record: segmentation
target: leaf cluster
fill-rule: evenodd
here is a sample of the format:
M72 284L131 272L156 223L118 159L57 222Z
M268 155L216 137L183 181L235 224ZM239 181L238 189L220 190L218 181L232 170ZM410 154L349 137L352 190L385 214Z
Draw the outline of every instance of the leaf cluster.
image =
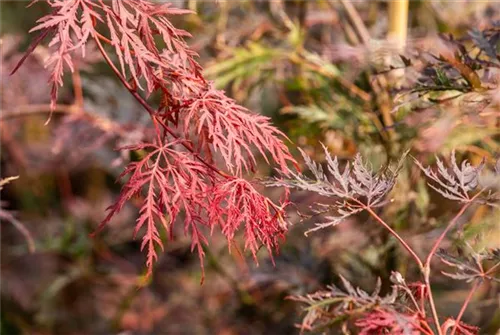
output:
M291 178L277 178L266 183L271 186L282 186L316 193L322 196L337 199L334 204L317 203L313 209L315 215L327 214L333 211L338 215L333 216L329 215L325 216L326 222L320 223L308 232L336 225L343 221L347 218L368 208L376 208L384 205L385 198L395 185L398 173L402 167L405 155L401 159L395 167L387 166L375 172L371 166L363 160L359 152L355 157L354 162L346 164L342 171L337 157L332 157L325 146L323 146L327 163L327 167L332 179L327 176L320 165L312 160L305 152L301 151L306 165L312 174L312 178L300 173L291 172Z
M268 164L275 162L283 174L290 173L289 164L297 164L284 143L285 135L269 123L269 118L253 114L220 91L204 78L201 67L196 60L197 55L183 39L191 34L174 26L170 21L171 16L192 13L187 10L173 8L170 4L161 4L143 0L104 1L76 0L50 0L46 2L53 12L39 19L31 32L40 31L40 35L34 41L13 72L20 66L37 45L50 36L49 45L53 50L45 65L50 69L51 109L56 107L57 94L67 68L72 72L77 71L74 64L77 50L84 57L87 43L94 42L102 58L133 97L148 113L154 128L154 137L144 137L141 142L121 148L126 152L133 151L139 153L140 159L129 164L119 178L126 179L120 195L98 228L102 229L132 198L138 197L142 200L134 234L144 230L141 247L147 254L147 274L151 276L153 265L158 260L157 247L164 248L160 231L163 227L171 238L175 238L173 227L179 214L183 213L184 233L192 238L192 250L196 249L202 262L204 255L202 246L208 243L204 232L218 226L231 244L239 227L245 231L245 245L255 255L261 243L271 252L277 245L277 237L281 235L286 227L282 224L285 204L275 205L271 200L257 192L252 184L242 179L244 174L255 170L257 162L256 150ZM154 95L160 97L160 102L155 105L148 98ZM223 168L219 168L216 163L219 156L223 162Z

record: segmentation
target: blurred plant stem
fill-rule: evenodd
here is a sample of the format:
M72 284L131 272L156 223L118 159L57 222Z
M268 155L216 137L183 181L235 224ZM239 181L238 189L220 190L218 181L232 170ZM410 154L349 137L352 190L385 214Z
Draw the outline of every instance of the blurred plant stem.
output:
M120 331L122 328L121 324L124 316L130 309L134 300L140 293L140 289L134 285L132 285L123 298L120 302L115 316L111 322L111 327L117 331Z
M400 49L404 47L406 43L407 34L408 18L408 12L409 4L408 0L393 0L388 2L389 27L388 36L388 40L396 45Z
M74 70L71 75L72 75L73 86L74 92L74 105L79 107L80 110L83 110L83 102L84 104L83 95L83 91L81 77L78 62L74 62Z
M188 9L196 12L197 10L197 0L188 0L187 5L187 7Z
M220 8L219 14L219 18L217 22L216 35L216 47L222 50L226 47L226 41L225 32L227 31L227 27L230 7L230 1L222 1L218 3Z
M393 153L393 147L392 142L395 136L395 132L393 128L394 124L391 114L392 104L390 96L387 90L387 79L382 75L378 75L368 74L368 80L375 96L375 100L379 108L385 128L381 133L386 148L388 161ZM347 15L348 20L355 33L356 39L352 43L368 46L371 38L368 30L356 9L350 1L344 0L340 0L340 1ZM330 0L329 3L334 8L334 3Z
M456 316L455 324L451 332L451 335L454 335L460 323L460 321L467 307L470 302L472 297L477 290L481 285L481 281L475 281L472 287L469 292L468 296L464 302L462 307L457 317Z

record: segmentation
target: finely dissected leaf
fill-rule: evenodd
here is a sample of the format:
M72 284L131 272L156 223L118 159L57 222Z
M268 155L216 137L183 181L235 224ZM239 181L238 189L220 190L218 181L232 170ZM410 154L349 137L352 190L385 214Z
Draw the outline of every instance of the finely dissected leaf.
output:
M460 321L459 320L458 325L456 320L452 318L448 318L442 325L441 327L444 334L447 334L449 329L454 329L456 324L456 330L455 334L460 335L478 335L480 330L479 327L473 326Z
M287 229L284 223L284 204L280 206L276 205L256 191L248 181L236 178L225 181L217 181L217 175L205 165L194 160L191 155L176 148L180 143L175 141L163 145L146 143L126 148L130 150L144 150L149 151L141 161L130 163L121 177L128 176L119 199L109 208L110 212L99 228L103 228L131 197L143 195L144 198L134 234L144 230L141 248L146 250L148 272L150 276L154 263L158 260L157 247L164 249L159 230L161 227L167 231L169 236L173 239L173 226L179 213L184 211L184 232L191 236L192 250L196 249L202 262L204 257L203 244L207 244L207 240L201 227L205 226L212 230L218 225L229 242L233 241L237 231L244 230L245 248L250 249L255 259L261 245L265 246L270 254L278 248L278 241Z
M457 269L454 273L443 272L444 275L457 280L464 280L468 282L475 280L481 280L488 279L498 281L499 280L485 273L483 269L483 261L488 260L492 260L496 262L500 262L500 257L498 256L500 253L499 249L495 249L479 253L473 252L470 257L458 257L451 255L441 248L436 255L446 264Z
M264 76L272 75L274 71L273 63L277 61L282 61L282 58L286 57L286 53L275 48L271 48L255 43L249 43L247 47L237 48L233 49L233 54L231 58L219 61L206 69L204 73L208 78L213 78L216 88L225 88L228 84L233 83L233 86L238 90L237 82L243 82L247 80L257 81Z
M486 53L490 58L495 59L497 58L496 47L496 46L491 44L487 37L483 34L483 32L476 28L473 29L469 31L469 35L472 39L474 43L478 48Z
M418 335L422 333L417 329L420 322L418 314L405 314L386 310L379 308L370 313L367 313L361 318L355 322L355 325L360 328L359 335L382 334L407 335Z
M55 52L46 60L46 66L51 68L51 75L50 82L52 86L51 105L55 105L58 87L63 85L62 79L66 66L73 72L73 53L79 48L84 57L85 45L89 39L103 38L109 40L114 47L120 66L122 75L126 78L130 74L136 86L141 87L141 79L146 80L148 93L152 93L159 83L167 84L167 80L171 82L171 94L182 94L182 81L184 77L199 76L201 68L194 59L196 53L189 49L181 37L190 35L174 27L165 16L189 13L189 11L171 8L169 4L161 5L142 0L129 0L106 2L102 1L78 0L48 0L47 3L55 10L50 14L45 16L37 21L38 25L30 30L32 32L41 30L42 34L35 42L40 42L43 37L53 31L55 32L49 46L57 48ZM102 33L96 30L96 22L106 23L107 32ZM154 42L154 36L161 36L164 43L164 48L158 48Z
M326 298L341 298L336 300L332 300L332 305L345 300L358 306L373 305L377 304L384 305L389 305L395 302L397 295L397 290L396 286L393 286L393 291L388 295L384 297L381 297L376 294L370 294L358 288L354 288L348 280L341 276L340 276L342 283L345 287L345 291L333 285L328 286L328 290L319 291L313 294L308 294L304 296L292 296L291 299L306 303L312 307L316 307L316 303L320 302ZM320 305L327 307L326 302ZM374 291L377 292L378 288Z
M267 198L258 193L250 183L243 179L236 178L217 185L213 191L214 196L209 209L209 222L220 225L222 232L226 237L228 241L232 241L235 236L235 232L244 224L245 249L250 249L256 261L256 254L261 245L265 246L272 257L272 251L278 247L278 239L284 237L284 233L287 229L284 220L284 207L286 203L280 206L275 205Z
M163 243L160 238L158 224L162 227L173 237L173 225L179 212L183 209L186 213L184 221L185 233L191 235L193 243L192 247L197 249L201 259L203 256L202 244L207 242L199 231L198 224L207 224L201 219L200 215L207 205L202 196L209 194L213 172L207 170L206 166L193 160L188 153L179 151L175 147L181 143L174 141L163 145L159 143L154 144L146 143L129 147L130 150L145 150L149 151L141 161L130 163L120 177L129 176L118 199L114 205L109 208L108 216L101 224L101 229L123 207L128 200L134 196L144 195L144 200L140 209L140 213L134 233L136 236L143 228L145 232L142 241L141 249L145 249L147 253L147 260L148 274L151 274L153 265L158 257L156 250L157 246L163 248Z
M393 285L391 293L383 297L379 296L381 284L379 279L377 285L373 293L369 294L359 288L354 288L351 283L341 276L341 280L345 289L345 291L338 288L334 285L329 286L327 290L323 290L303 296L291 296L290 299L298 301L305 304L307 313L303 320L302 327L304 329L314 330L333 325L335 321L340 322L351 317L361 317L355 324L363 330L367 331L372 325L378 329L383 326L377 322L367 321L375 318L381 321L379 317L383 314L387 319L386 327L395 331L395 334L406 334L398 330L413 329L418 323L418 315L405 314L400 311L397 302L399 291L397 285Z
M395 168L387 167L376 173L362 160L361 155L357 154L351 166L348 162L341 171L337 157L332 158L325 146L324 148L326 159L332 180L324 173L322 167L314 161L301 150L305 162L314 178L310 178L301 173L291 173L292 178L283 177L265 182L270 186L283 186L316 193L323 196L338 199L334 204L323 204L319 203L313 208L314 216L321 214L334 213L337 215L323 217L327 221L318 223L315 228L309 230L309 232L336 225L350 216L360 212L369 207L378 207L383 205L385 197L392 189L407 153L404 154Z
M56 8L56 12L43 17L37 21L38 25L31 29L30 32L42 30L42 37L46 31L54 30L55 33L48 46L56 47L57 51L51 54L46 61L46 66L51 68L51 76L48 82L52 85L51 94L51 109L55 107L58 91L58 87L63 86L63 81L64 67L68 66L72 72L74 69L71 53L77 49L81 49L82 55L84 55L85 45L89 38L96 33L93 26L93 21L102 21L102 17L92 9L94 2L87 0L75 0L71 1L53 0L48 2L52 8Z
M446 198L463 202L467 202L470 200L469 193L477 188L478 185L479 175L485 164L484 158L476 168L466 161L462 162L460 168L457 164L455 156L455 152L453 149L451 156L451 169L447 169L442 161L436 156L436 162L438 167L438 171L434 171L429 167L425 168L419 161L415 160L415 162L428 178L434 181L434 184L428 182L428 185Z
M288 173L288 163L295 163L284 144L279 138L285 136L282 132L269 124L269 118L260 115L250 114L248 110L236 104L234 100L226 97L223 92L210 87L207 91L203 93L186 108L182 115L184 132L188 133L190 127L195 127L199 135L205 129L208 142L212 145L215 151L221 154L228 169L239 176L245 171L252 170L257 163L252 149L256 148L269 164L266 152L270 154L273 161L277 163L282 172Z

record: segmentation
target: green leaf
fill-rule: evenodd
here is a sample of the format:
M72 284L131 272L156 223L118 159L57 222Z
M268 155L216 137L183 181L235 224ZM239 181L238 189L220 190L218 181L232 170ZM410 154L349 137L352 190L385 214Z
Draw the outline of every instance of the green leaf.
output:
M246 80L259 81L260 78L275 70L275 63L283 60L284 56L284 52L279 49L268 48L258 43L250 43L245 47L237 48L233 49L233 55L227 59L216 63L206 69L204 74L215 81L216 87L223 88L232 83L237 90Z
M435 82L437 85L450 86L451 86L451 83L449 79L443 71L439 68L435 68L436 74Z
M324 122L331 123L337 121L339 121L339 117L334 113L329 113L319 106L313 105L307 106L304 105L300 106L292 106L283 108L282 112L287 113L296 114L302 118L309 122Z

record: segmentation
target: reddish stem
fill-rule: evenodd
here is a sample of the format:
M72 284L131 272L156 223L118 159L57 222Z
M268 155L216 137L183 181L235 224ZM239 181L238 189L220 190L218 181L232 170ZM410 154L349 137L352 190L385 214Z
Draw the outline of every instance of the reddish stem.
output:
M483 191L482 190L469 199L469 200L461 209L450 222L434 244L431 250L426 259L424 267L424 278L426 286L428 291L429 301L434 321L439 334L442 335L442 330L440 324L438 315L432 292L430 281L431 262L432 258L436 252L440 245L443 240L451 229L451 228L455 226L458 220L463 214L466 210L473 202Z
M138 102L146 109L153 121L157 129L157 133L159 133L158 129L158 125L159 121L155 114L156 114L155 110L140 96L136 90L134 90L121 74L108 56L99 40L98 35L93 38L94 39L102 55L107 63L122 83ZM194 155L197 159L211 170L215 172L225 178L228 178L229 176L212 165L208 163L185 142L187 141L180 141L182 145ZM178 135L167 126L163 123L160 122L165 130L167 132L176 139L181 139Z
M434 244L429 254L426 259L425 266L430 266L430 263L433 256L436 252L439 247L439 246L448 233L452 227L454 227L458 220L463 214L466 210L473 202L482 192L482 189L481 191L474 195L461 209L450 222Z
M434 335L434 333L429 325L425 320L423 323L423 325L427 330L429 334Z
M80 111L81 109L82 111L84 102L83 97L82 83L79 69L78 62L75 62L74 66L75 68L73 72L72 71L72 76L74 92L74 104L79 107Z
M372 216L389 231L401 244L410 254L419 266L419 267L422 271L423 268L423 264L419 257L400 235L395 231L382 219L369 207L365 205L362 206L369 212Z
M416 324L416 328L422 332L423 334L428 335L434 335L432 331L433 330L428 329L428 328L427 324L425 328L423 326L417 325Z
M427 291L428 291L428 298L434 323L438 332L439 335L443 335L440 323L439 318L433 296L429 277L430 269L426 267L424 270L424 279Z
M498 263L497 263L490 268L486 273L486 275L488 275L492 273L500 266L500 262Z
M450 335L454 335L459 325L461 319L466 309L472 298L472 297L478 288L480 287L481 283L480 281L476 281L472 287L466 299L463 304L463 305L455 321L455 324Z

